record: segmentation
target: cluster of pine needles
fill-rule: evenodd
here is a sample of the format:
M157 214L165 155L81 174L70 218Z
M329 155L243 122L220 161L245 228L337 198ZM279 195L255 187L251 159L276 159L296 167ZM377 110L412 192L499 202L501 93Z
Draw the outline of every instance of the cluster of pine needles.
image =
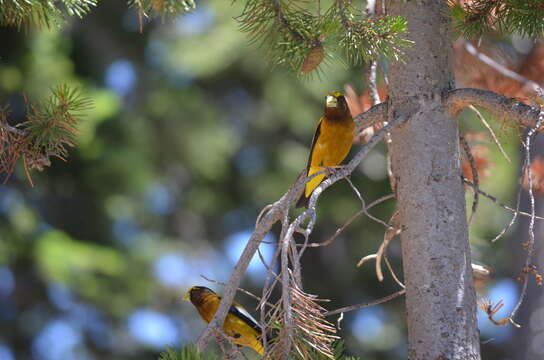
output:
M51 156L66 161L68 154L68 148L76 145L77 128L81 114L92 107L92 102L88 99L81 96L78 90L73 89L66 85L60 85L51 90L51 95L46 101L35 104L29 102L25 96L26 108L26 116L24 121L14 126L10 125L8 121L10 113L9 107L0 108L0 173L4 174L6 182L15 169L17 163L21 160L28 181L33 185L32 179L30 174L32 170L42 171L51 164Z

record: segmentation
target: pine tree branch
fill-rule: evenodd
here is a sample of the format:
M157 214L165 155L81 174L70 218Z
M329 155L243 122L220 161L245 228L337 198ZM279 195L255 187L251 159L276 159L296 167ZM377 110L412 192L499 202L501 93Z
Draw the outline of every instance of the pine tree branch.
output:
M457 116L461 110L470 105L474 105L482 107L500 118L508 118L517 123L526 127L533 127L537 124L540 114L540 109L523 103L512 98L509 98L491 91L469 88L462 88L450 91L446 96L444 103L446 110L453 116ZM544 131L544 126L537 129L537 133Z
M460 32L467 37L476 37L488 32L511 33L519 33L528 37L541 37L544 32L544 7L541 1L537 0L474 0L461 2L461 3L451 0L449 2L454 20L454 26Z
M32 26L49 28L59 25L69 17L74 16L81 18L97 5L97 0L78 0L80 1L64 0L36 1L19 0L0 0L0 26L5 26L28 27Z
M92 107L92 101L80 95L79 91L71 88L66 85L59 85L51 91L51 95L47 100L37 103L27 103L27 112L25 121L15 127L8 124L9 107L0 108L0 174L6 173L5 182L10 177L18 160L22 159L26 175L31 185L33 185L30 173L33 169L40 171L51 165L50 157L56 157L66 161L68 154L68 148L75 146L81 115Z

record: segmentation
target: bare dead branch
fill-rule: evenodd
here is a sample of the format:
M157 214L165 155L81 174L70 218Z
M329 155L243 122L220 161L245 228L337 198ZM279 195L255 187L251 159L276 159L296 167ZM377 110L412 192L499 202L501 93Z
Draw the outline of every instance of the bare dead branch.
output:
M396 273L392 267L392 266L389 261L386 253L385 252L383 257L387 267L394 280L400 287L404 289L405 287L404 283L400 280L396 274Z
M360 309L376 305L387 302L400 296L405 294L407 290L403 289L389 295L381 298L371 302L363 303L344 307L334 310L326 312L324 316L331 316L339 313L343 313Z
M382 270L381 269L381 262L382 258L386 257L386 253L388 245L395 236L400 234L401 230L397 227L393 226L386 230L383 240L376 254L376 262L375 267L377 276L380 283L384 279ZM399 212L397 210L392 216L389 223L398 223ZM393 267L388 266L388 268L391 272L394 279L399 283L402 288L404 288L404 284L401 283L398 279L392 268Z
M366 203L360 192L357 188L353 183L349 177L346 177L345 179L353 190L357 196L361 203L362 209L363 212L372 220L382 225L386 228L388 229L392 229L392 226L384 221L370 214L366 210L367 208Z
M328 239L320 243L309 243L307 247L319 247L326 246L330 244L359 216L364 213L366 214L371 208L385 201L390 199L395 198L395 194L388 194L377 199L370 203L364 208L360 210L349 218L341 227L337 229L335 233Z
M375 260L375 269L377 278L380 282L384 279L381 262L384 258L385 263L393 278L401 288L405 288L405 286L399 279L392 267L388 259L387 254L387 249L388 245L393 238L401 233L399 226L398 220L399 212L395 211L388 222L393 225L388 227L384 235L384 237L377 252L373 254L368 255L360 259L356 266L356 267L360 267L364 265L367 261L371 260Z
M504 318L497 320L496 321L493 317L504 305L502 298L497 304L493 305L491 301L487 298L483 298L478 301L478 305L482 311L483 311L488 315L488 319L494 324L498 326L504 326L510 323L516 327L519 328L522 326L518 324L510 317Z
M474 195L472 207L471 212L468 223L470 225L475 214L477 210L479 198L479 179L478 172L474 158L471 151L468 143L464 137L460 135L460 140L461 144L469 162L474 183L474 187L473 191Z
M281 272L280 272L282 287L282 296L281 298L283 314L283 326L281 330L284 334L281 338L282 340L282 352L286 358L290 352L292 341L292 337L294 329L294 322L291 303L291 290L290 292L291 284L291 275L288 266L288 253L290 242L287 236L282 240L281 247L282 247L281 254Z
M518 215L527 217L531 217L531 214L527 213L528 212L519 211L506 205L502 203L495 197L484 191L480 190L478 190L479 194L489 199L502 208L508 211ZM464 183L474 188L476 186L472 182L463 177L462 178ZM535 219L538 220L544 220L544 217L536 216L535 214Z
M544 121L544 112L541 108L540 114L536 123L535 126L529 129L523 143L525 151L525 158L523 168L527 173L528 183L528 192L530 204L531 214L529 225L528 234L529 239L526 247L527 253L524 270L530 268L534 251L534 246L535 238L534 227L536 214L535 213L535 201L533 191L533 181L531 171L531 144L532 138L536 135L537 131L542 125ZM509 318L514 319L526 296L530 273L528 271L523 274L523 283L519 299L516 305L510 314Z
M444 104L447 111L453 116L457 116L462 109L471 105L479 106L485 108L499 118L508 118L519 124L533 129L539 120L540 108L527 105L512 98L508 98L499 94L490 91L470 88L462 88L450 91L446 96ZM543 130L542 126L536 130L537 134Z

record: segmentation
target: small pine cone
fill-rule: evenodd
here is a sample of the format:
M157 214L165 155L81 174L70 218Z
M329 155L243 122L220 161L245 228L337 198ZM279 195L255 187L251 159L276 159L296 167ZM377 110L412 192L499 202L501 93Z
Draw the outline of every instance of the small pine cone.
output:
M311 49L306 56L300 70L301 72L306 74L311 72L315 70L319 66L323 60L325 56L324 47L319 43Z

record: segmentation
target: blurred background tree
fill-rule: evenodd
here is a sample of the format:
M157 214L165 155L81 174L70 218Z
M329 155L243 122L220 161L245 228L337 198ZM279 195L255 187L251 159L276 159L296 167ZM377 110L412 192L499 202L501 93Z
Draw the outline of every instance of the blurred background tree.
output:
M225 282L263 205L276 200L304 167L313 130L321 113L323 93L351 83L357 93L365 92L364 65L348 68L335 61L324 67L319 77L302 81L279 67L271 71L263 56L232 19L244 12L241 4L218 1L200 1L194 13L151 21L122 2L101 1L82 19L69 18L62 28L0 27L0 104L10 104L12 123L24 121L27 109L24 94L30 99L46 99L55 85L63 83L83 89L82 94L93 102L93 110L86 113L68 163L53 159L53 167L32 177L36 186L31 188L20 163L9 181L0 188L0 359L153 359L168 346L177 346L193 341L205 326L191 305L180 301L188 286L199 284L222 290L200 278L200 274ZM378 283L371 268L354 269L360 257L375 251L382 237L383 227L362 217L329 247L308 251L304 260L306 290L334 300L326 306L331 309L380 297L395 290L393 279ZM346 314L340 328L349 353L368 359L406 358L404 311L401 299L390 303ZM480 291L495 301L502 298L508 307L514 305L518 290L512 276L520 271L511 260L513 232L497 244L488 243L509 219L509 214L483 200L470 232L474 258L492 266L498 276ZM490 177L484 178L482 188L508 203L515 197L518 133L499 122L492 122L513 164L506 163L488 138L476 140L484 150ZM489 55L508 68L540 84L543 65L537 56L529 67L530 55L543 47L531 38L493 34L483 37ZM345 182L329 190L320 201L319 225L313 235L316 242L328 238L360 205ZM352 178L371 200L389 192L384 146L371 152ZM491 89L512 80L490 70L459 41L457 51L459 83L477 87L478 81L489 81ZM503 359L511 345L515 328L492 326L483 315L480 321L484 359ZM258 289L265 273L256 259L243 286L248 289ZM486 129L468 111L462 121L468 133ZM400 243L390 246L390 258L400 270ZM394 205L388 202L373 212L382 218L390 216ZM256 302L240 295L239 300L251 310ZM272 256L273 246L262 245L264 256ZM4 0L0 5L3 9L16 1ZM139 3L148 10L153 1ZM386 68L386 61L380 58L381 69ZM360 101L368 105L367 94ZM380 72L379 85L385 82Z

